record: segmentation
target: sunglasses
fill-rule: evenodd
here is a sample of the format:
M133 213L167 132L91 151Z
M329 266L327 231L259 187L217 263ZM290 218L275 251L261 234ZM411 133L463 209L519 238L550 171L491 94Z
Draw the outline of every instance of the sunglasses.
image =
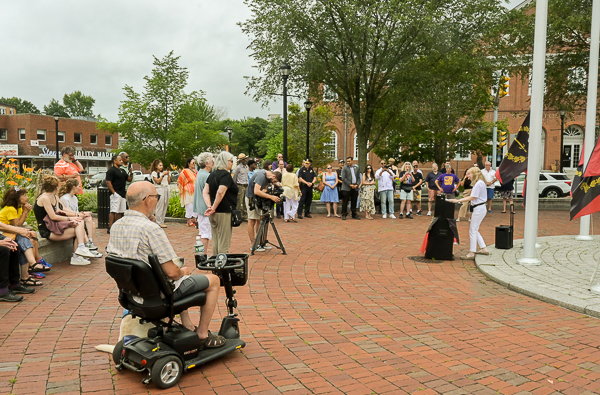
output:
M327 169L332 169L332 167L327 167Z
M161 196L162 195L156 194L152 195L150 195L146 196L143 200L146 200L146 198L151 197L155 197L157 200L158 201L160 200Z

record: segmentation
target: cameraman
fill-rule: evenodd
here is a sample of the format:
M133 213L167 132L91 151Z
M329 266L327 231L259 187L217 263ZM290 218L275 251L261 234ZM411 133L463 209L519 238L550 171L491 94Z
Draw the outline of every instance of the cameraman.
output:
M281 173L276 173L265 169L255 171L251 178L249 180L245 198L245 202L248 214L248 234L252 245L253 245L260 225L260 220L263 214L262 210L258 204L254 204L254 210L250 210L251 204L255 197L272 200L275 203L280 203L280 198L276 196L270 195L265 192L270 183L277 183L281 181ZM259 245L255 251L264 251L265 249L263 245ZM266 232L264 236L266 237Z

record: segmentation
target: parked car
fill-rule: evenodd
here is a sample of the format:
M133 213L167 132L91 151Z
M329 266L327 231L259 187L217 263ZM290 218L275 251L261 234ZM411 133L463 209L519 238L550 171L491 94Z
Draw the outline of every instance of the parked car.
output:
M88 184L90 188L94 188L98 187L105 179L106 175L105 171L101 173L98 173L88 179Z
M569 195L571 188L572 181L569 178L565 173L540 172L539 177L539 185L540 197L554 198L558 198ZM525 178L525 173L521 173L517 178L515 182L515 192L516 196L521 197L523 196L523 189ZM498 180L495 184L495 197L500 198L500 184Z
M133 177L132 182L143 181L150 181L151 179L151 175L149 174L144 174L140 171L138 170L134 170L132 171Z

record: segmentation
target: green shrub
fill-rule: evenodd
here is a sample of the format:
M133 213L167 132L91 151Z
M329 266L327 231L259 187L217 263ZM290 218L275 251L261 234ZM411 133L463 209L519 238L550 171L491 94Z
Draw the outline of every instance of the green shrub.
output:
M82 194L78 196L78 203L79 211L90 211L94 213L98 213L97 195L97 191L87 191Z
M314 188L313 191L313 200L318 200L316 201L320 200L321 194L321 193L318 189Z
M185 208L181 207L181 203L178 191L172 191L169 199L169 203L166 216L174 218L185 218Z

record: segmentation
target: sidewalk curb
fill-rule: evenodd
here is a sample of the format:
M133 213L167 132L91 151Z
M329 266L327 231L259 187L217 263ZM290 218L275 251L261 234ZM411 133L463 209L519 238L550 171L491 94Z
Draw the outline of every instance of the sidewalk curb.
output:
M600 304L596 300L591 303L584 299L541 286L535 282L541 283L541 280L535 278L535 274L531 276L525 275L511 267L510 264L518 265L516 257L521 255L523 239L515 240L513 249L507 250L496 249L494 244L487 247L490 252L490 256L480 255L476 255L475 263L479 271L492 281L517 293L571 310L583 314L597 318L600 318ZM592 295L588 285L581 284L582 291ZM545 239L552 239L557 237L539 237L538 241ZM568 238L573 238L573 236L561 236Z

